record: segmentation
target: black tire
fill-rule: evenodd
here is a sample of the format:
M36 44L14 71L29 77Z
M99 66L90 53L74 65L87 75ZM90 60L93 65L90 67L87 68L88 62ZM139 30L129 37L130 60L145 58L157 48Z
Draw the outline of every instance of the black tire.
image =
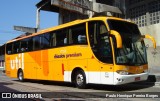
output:
M80 88L81 89L87 88L86 87L86 77L84 71L80 70L78 72L77 70L75 77L75 81L76 87Z
M20 70L18 72L18 80L22 82L24 81L24 77L23 72L24 71Z

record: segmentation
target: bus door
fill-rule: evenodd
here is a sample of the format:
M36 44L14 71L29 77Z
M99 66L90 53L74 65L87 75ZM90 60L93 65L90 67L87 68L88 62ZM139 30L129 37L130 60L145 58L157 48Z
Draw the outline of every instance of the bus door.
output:
M105 33L101 33L103 31L101 30L100 29L100 33L102 34L100 34L98 38L99 38L97 50L97 53L95 53L97 58L99 59L100 63L101 79L101 83L104 84L113 84L113 75L114 77L113 72L114 68L113 63L113 59L112 50L110 42L109 37L105 31ZM101 26L99 27L101 28Z
M104 84L113 84L113 79L114 81L113 77L114 78L113 70L114 68L113 64L104 64L100 66L101 70L101 83Z
M113 83L113 58L111 44L109 38L110 40L109 33L104 22L102 21L93 21L88 23L89 39L91 48L94 55L97 60L98 61L93 60L95 61L94 64L95 62L94 68L97 68L97 70L95 70L100 72L101 73L96 75L99 76L100 80L100 83L105 84L109 83Z

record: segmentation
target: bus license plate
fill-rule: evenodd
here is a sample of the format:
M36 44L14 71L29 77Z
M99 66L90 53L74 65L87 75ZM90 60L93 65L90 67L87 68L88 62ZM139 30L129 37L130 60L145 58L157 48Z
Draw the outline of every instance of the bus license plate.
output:
M140 77L136 77L135 80L135 81L139 81L140 79Z

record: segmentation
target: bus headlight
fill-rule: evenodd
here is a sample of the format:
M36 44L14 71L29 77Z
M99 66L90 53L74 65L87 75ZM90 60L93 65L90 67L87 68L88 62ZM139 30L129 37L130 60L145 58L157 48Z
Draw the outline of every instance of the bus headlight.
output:
M130 74L126 71L122 70L115 71L119 74L122 75L126 75Z

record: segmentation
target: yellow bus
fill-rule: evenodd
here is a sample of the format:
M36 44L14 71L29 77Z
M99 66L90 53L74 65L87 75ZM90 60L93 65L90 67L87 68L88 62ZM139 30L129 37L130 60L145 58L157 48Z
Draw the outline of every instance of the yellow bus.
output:
M133 23L120 18L110 17L96 17L88 19L82 20L78 20L51 28L46 29L21 38L13 39L6 43L6 51L5 55L6 69L6 76L17 78L21 81L25 79L46 80L68 82L76 83L74 84L79 88L85 88L87 84L96 84L117 85L146 80L148 76L148 69L146 49L143 39L148 38L153 41L154 48L156 48L156 43L153 37L146 35L141 35L137 25Z

